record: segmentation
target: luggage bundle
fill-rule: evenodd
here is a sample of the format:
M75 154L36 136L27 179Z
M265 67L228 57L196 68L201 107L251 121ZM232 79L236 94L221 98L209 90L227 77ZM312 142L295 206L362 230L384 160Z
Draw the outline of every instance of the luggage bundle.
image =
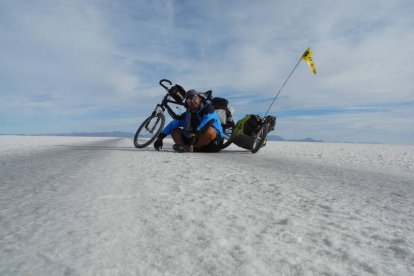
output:
M268 132L273 131L276 124L276 117L270 115L263 117L259 115L249 114L240 120L235 124L233 120L233 109L228 106L228 99L212 96L212 91L210 90L200 94L204 99L209 101L213 104L221 122L225 135L225 142L222 148L225 148L232 143L242 148L249 150L253 153L255 153L266 144L266 139Z
M260 115L249 114L237 122L235 127L232 133L231 141L238 146L253 151L251 152L256 153L259 149L265 145L268 132L273 131L275 127L276 123L276 117L272 116L261 117Z
M249 150L253 153L255 153L266 144L266 139L268 132L273 131L276 124L276 117L272 116L263 116L252 114L247 115L235 124L233 120L233 109L228 106L228 99L217 97L213 97L213 93L210 89L209 91L198 94L206 101L210 101L214 107L220 119L225 135L225 141L222 148L225 148L232 143L242 148Z
M210 101L213 106L219 117L223 128L230 128L234 127L234 122L232 116L234 111L228 104L228 100L224 98L218 97L213 97L213 93L210 89L209 91L200 93L198 94L206 101Z

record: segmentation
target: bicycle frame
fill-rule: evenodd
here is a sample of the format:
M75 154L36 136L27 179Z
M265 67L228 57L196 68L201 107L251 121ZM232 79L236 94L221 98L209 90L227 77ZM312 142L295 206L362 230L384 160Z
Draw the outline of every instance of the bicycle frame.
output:
M164 98L162 103L161 106L165 112L165 108L166 109L169 115L174 119L178 119L180 116L180 115L175 113L173 109L169 106L170 102L172 104L181 105L179 106L184 106L184 103L182 103L172 100L168 99L169 95L167 94Z
M155 116L160 113L164 113L166 109L168 113L173 119L178 119L179 115L174 112L172 108L168 105L170 103L178 105L184 106L184 104L169 99L169 94L167 93L164 97L161 104L157 104L150 116L156 117ZM160 119L158 118L156 122L150 130L149 126L149 122L145 125L145 129L149 131L149 132L153 132ZM168 88L164 85L162 83L162 81L160 81L160 85L162 86L168 91Z
M168 83L171 87L172 84L171 81L170 81L166 79L162 79L159 83L167 92L162 101L161 104L157 104L157 105L153 112L153 115L157 114L159 112L165 112L166 109L168 113L173 119L178 119L179 117L179 115L174 112L172 108L168 105L169 103L179 105L184 106L184 103L179 102L169 99L169 93L168 93L170 88L165 85L164 82ZM161 109L162 111L159 110Z
M182 116L181 112L183 111L179 106L185 107L185 89L176 83L173 87L171 80L163 79L158 82L167 92L160 103L157 104L149 117L139 126L134 138L134 144L136 148L144 148L153 142L164 126L165 122L165 117L164 113L167 111L170 116L175 120L180 120ZM223 149L232 143L231 140L232 131L235 125L230 115L231 124L227 122L223 127L224 133L225 131ZM212 91L209 90L198 94L205 100L213 100ZM140 141L138 140L149 136L153 137L149 140ZM180 114L177 114L174 110L175 108L179 109ZM144 129L150 133L142 135Z
M168 105L170 103L178 105L184 106L184 104L168 99L169 95L170 94L166 94L163 99L161 103L156 105L156 106L152 114L154 116L159 113L164 113L167 109L168 114L174 119L178 119L179 117L179 115L175 113L173 109Z

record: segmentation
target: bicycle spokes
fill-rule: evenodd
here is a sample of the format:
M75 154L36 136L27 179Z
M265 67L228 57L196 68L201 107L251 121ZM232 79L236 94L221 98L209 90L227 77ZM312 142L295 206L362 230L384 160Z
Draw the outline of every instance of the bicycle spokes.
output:
M163 128L165 123L165 118L163 114L164 113L157 113L159 114L152 115L145 120L140 126L137 131L134 137L134 143L135 147L139 148L143 148L147 146L153 142L156 139Z
M148 132L152 134L156 128L160 120L160 119L158 116L155 122L153 121L155 120L152 120L148 121L148 122L145 127L145 128ZM151 123L153 123L153 124L150 128Z

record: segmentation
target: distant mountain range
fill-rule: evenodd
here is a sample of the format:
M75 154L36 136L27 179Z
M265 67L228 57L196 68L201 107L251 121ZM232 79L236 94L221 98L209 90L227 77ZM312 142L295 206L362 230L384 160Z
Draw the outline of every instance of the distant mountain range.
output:
M322 140L320 140L308 137L304 139L286 139L280 136L274 135L268 135L267 138L270 141L287 141L304 142L325 142Z
M134 133L128 132L117 131L113 131L111 132L77 132L59 133L55 133L35 134L0 134L1 135L9 135L28 136L69 136L90 137L121 137L132 138L134 135Z
M35 134L30 136L73 136L94 137L121 137L130 138L134 137L134 133L130 132L116 131L113 131L109 132L79 132L59 133L39 134ZM312 138L309 137L304 139L286 139L280 136L274 135L268 135L267 138L270 141L284 141L307 142L324 142L323 140L319 140ZM18 134L21 135L25 135L29 136L31 135L25 134Z
M134 137L134 134L136 133L128 132L117 131L113 131L111 132L75 132L56 134L51 134L49 135L58 136L76 136L95 137L123 137L130 138Z

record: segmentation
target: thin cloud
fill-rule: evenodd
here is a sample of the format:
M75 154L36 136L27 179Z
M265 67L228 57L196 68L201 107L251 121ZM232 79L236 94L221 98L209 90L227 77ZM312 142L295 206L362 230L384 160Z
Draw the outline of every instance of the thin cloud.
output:
M0 87L2 96L0 118L7 118L7 124L2 124L1 133L18 129L38 133L37 128L22 120L28 113L46 121L50 133L59 128L62 121L71 127L71 131L84 130L84 121L108 131L119 123L121 130L132 131L136 124L127 125L133 117L146 117L165 93L157 84L160 78L168 78L189 88L201 90L213 89L218 96L227 96L236 111L236 118L248 113L263 113L307 46L311 46L319 75L313 76L305 63L301 64L270 111L279 117L278 135L294 137L313 136L324 140L393 141L412 141L412 133L403 130L412 126L404 117L413 118L413 57L410 46L414 43L413 20L414 5L409 1L261 1L253 3L246 1L206 1L202 2L180 1L125 1L121 2L43 1L39 3L4 1L0 5L1 20L0 33L2 40L0 47ZM377 132L363 134L346 121L367 119L372 129L381 128L387 137L378 138ZM406 106L385 111L379 107L406 102ZM337 110L338 114L322 115L311 110ZM302 113L296 116L290 110L308 111L306 125ZM361 113L361 108L371 105L373 112ZM50 121L52 115L61 119ZM395 130L394 125L399 125L401 130ZM390 124L380 124L385 120ZM399 113L402 108L405 116Z

